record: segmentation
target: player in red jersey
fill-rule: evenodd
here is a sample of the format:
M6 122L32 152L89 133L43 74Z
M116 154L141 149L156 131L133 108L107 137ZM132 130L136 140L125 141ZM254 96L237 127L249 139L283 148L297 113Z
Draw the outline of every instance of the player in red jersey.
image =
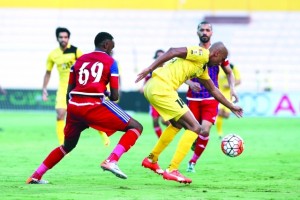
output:
M155 132L158 138L160 137L162 133L162 129L159 122L160 120L163 125L168 126L169 124L169 122L162 119L160 115L154 107L150 104L149 107L149 112L152 118L153 126ZM162 49L157 49L155 53L153 59L157 59L160 56L165 53ZM153 73L149 73L144 79L144 83L142 88L140 90L141 93L144 93L144 91L143 89L148 80L151 78L152 74Z
M195 165L197 161L200 157L205 149L208 143L209 139L209 135L211 127L215 122L216 118L218 114L218 107L219 103L210 93L198 79L194 78L185 82L189 85L189 89L187 93L188 106L197 120L202 126L201 132L195 142L193 146L194 153L188 164L187 172L195 172ZM235 84L234 76L229 64L229 60L224 60L220 65L210 66L208 69L210 77L216 87L218 87L218 78L219 70L222 69L226 75L231 94L237 100L237 96L234 89L234 82ZM198 35L200 40L199 46L209 49L211 43L210 39L213 33L212 26L209 22L204 21L199 23L197 30Z
M54 149L26 182L29 184L44 184L49 182L41 179L44 174L50 169L54 167L61 159L75 148L78 142L81 132L89 127L106 132L109 137L117 131L121 131L125 132L108 158L102 162L101 167L104 170L108 170L120 178L126 179L127 177L119 168L117 163L121 156L131 148L141 134L143 128L141 124L131 117L116 104L112 101L118 100L119 96L119 75L117 62L110 56L111 52L114 47L113 37L109 33L103 32L99 32L95 38L94 43L96 48L95 51L84 55L79 58L71 69L68 88L68 101L66 125L64 130L65 136L64 144ZM104 95L108 83L110 83L110 91L109 100L106 99Z

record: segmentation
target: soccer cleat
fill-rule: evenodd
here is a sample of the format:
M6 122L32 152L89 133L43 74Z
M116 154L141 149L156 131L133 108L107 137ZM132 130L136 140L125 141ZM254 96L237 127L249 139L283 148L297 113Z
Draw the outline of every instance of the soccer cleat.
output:
M180 183L189 184L193 181L192 180L188 178L183 176L178 170L168 171L170 170L166 169L163 174L163 179L168 180L172 180Z
M35 178L30 178L32 177L28 178L26 181L26 184L48 184L49 182L50 181L44 180L39 180Z
M191 162L190 163L189 161L188 166L186 171L189 172L195 173L196 172L195 169L195 163Z
M101 168L105 171L109 171L111 172L118 177L123 179L127 179L127 175L122 172L119 168L116 162L110 162L109 160L105 160L101 165Z
M151 170L160 175L162 175L164 172L160 167L157 162L153 163L147 158L149 157L146 157L142 162L142 166L145 168L147 168Z

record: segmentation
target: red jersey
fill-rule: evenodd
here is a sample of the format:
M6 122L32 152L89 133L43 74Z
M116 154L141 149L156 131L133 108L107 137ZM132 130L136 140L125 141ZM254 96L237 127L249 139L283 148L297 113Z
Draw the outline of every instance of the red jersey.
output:
M119 72L117 63L111 56L104 52L100 51L95 51L84 55L78 58L76 62L71 69L69 81L69 84L75 84L75 88L69 94L77 94L91 96L99 96L103 95L106 90L106 86L109 82L112 88L117 89L119 88Z

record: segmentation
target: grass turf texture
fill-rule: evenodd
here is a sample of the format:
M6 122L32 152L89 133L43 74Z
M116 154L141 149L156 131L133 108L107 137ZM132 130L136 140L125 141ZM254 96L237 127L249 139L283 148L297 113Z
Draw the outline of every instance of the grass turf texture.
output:
M48 153L58 145L55 130L55 112L18 112L0 111L0 143L1 147L0 156L0 200L11 199L41 199L45 200L64 199L68 200L77 199L112 199L116 200L137 199L229 199L300 199L300 150L299 146L300 136L300 118L245 118L239 119L232 117L223 123L226 133L235 133L241 136L245 142L245 150L241 156L234 158L227 157L221 152L220 143L214 127L211 132L210 141L205 152L196 165L196 173L189 173L185 172L188 160L192 154L191 150L180 166L180 171L194 181L191 185L186 185L164 180L159 176L141 166L141 161L151 150L157 139L152 127L150 115L138 113L132 115L144 125L144 131L134 147L120 159L119 166L128 176L127 180L119 179L109 172L103 172L99 165L109 154L120 138L121 133L117 133L111 137L111 147L105 148L98 133L91 129L84 131L76 148L56 166L45 174L44 178L52 183L45 185L26 185L25 181L39 165ZM171 159L179 138L182 134L182 130L160 157L159 163L164 170L168 165Z

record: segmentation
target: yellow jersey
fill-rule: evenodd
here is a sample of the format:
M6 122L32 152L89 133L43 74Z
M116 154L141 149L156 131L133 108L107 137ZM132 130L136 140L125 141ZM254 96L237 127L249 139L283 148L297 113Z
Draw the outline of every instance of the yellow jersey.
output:
M66 51L62 51L59 47L50 52L47 59L46 70L51 72L55 64L56 65L58 73L59 73L59 88L65 89L66 90L68 83L70 70L71 66L75 63L76 59L82 55L83 53L76 47L69 44L68 45Z
M171 89L176 90L187 80L193 78L198 78L207 80L210 79L208 72L207 66L206 65L209 60L209 50L198 46L191 46L187 48L187 55L185 59L181 58L175 58L168 62L162 67L160 67L153 71L152 78L157 77L162 80L167 84L163 85Z
M226 75L224 71L223 70L219 70L218 79L219 87L220 91L224 94L224 93L228 93L229 95L230 91L230 88L228 86L228 80ZM237 67L231 64L230 65L230 66L234 75L235 79L235 80L239 80L241 79L240 74L240 73ZM225 87L226 86L228 87Z

